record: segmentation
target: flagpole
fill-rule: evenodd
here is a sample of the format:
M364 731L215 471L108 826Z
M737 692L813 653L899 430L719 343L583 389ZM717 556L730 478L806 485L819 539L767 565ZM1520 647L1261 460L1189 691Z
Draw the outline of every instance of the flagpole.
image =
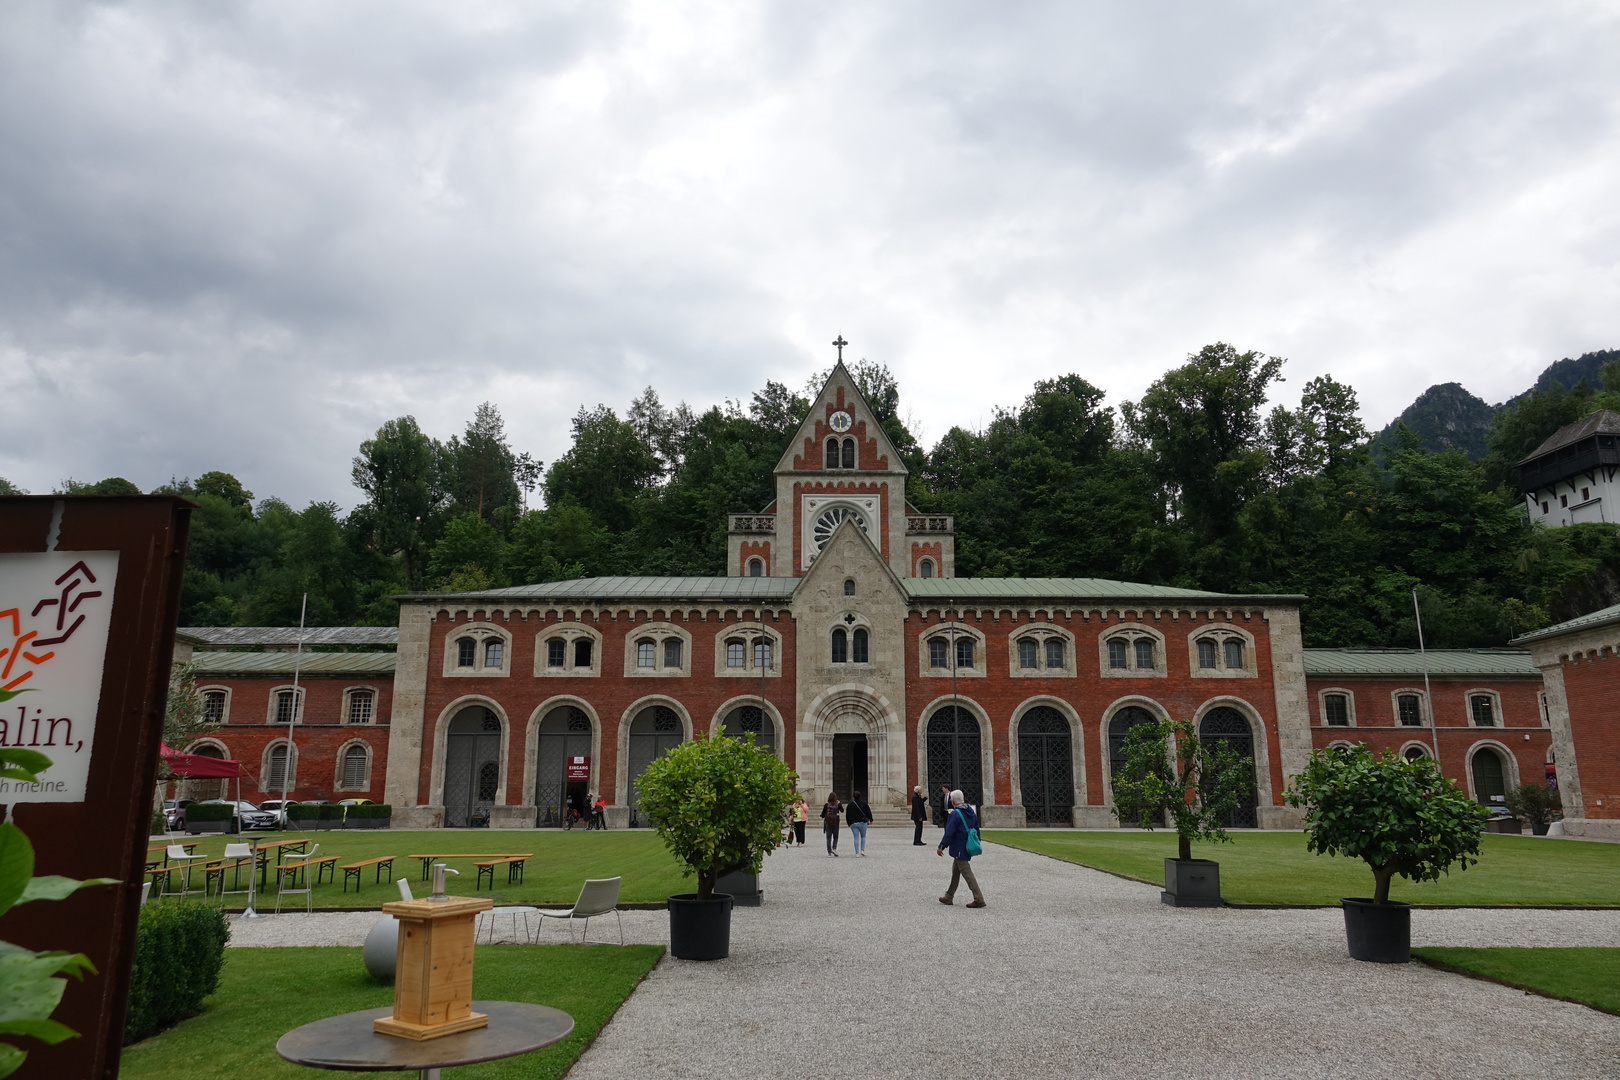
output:
M1424 704L1429 714L1429 725L1431 729L1431 740L1437 765L1443 777L1443 764L1440 757L1440 750L1438 741L1437 722L1432 702L1429 667L1427 662L1417 590L1414 586L1412 592L1425 688L1425 699Z
M284 769L280 808L284 829L292 822L288 808L288 796L291 774L295 764L295 750L294 727L301 709L299 682L301 671L301 656L307 607L307 592L304 592L301 607L299 633L296 645L292 708L289 713L287 744L287 755Z

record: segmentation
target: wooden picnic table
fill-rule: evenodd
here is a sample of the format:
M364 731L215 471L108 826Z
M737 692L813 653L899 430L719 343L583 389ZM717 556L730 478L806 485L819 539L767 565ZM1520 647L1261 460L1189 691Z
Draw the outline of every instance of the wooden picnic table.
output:
M293 839L264 843L257 845L260 875L260 892L265 892L268 868L268 855L274 851L278 871L284 856L289 853L299 854L308 850L309 839ZM299 852L289 852L285 849L299 847Z
M458 859L471 859L475 860L492 859L526 858L532 857L532 853L511 853L507 852L493 853L472 853L457 852L437 854L412 854L406 857L421 860L422 872L422 880L429 880L431 865L434 860Z
M199 843L195 841L185 842L176 841L172 844L168 843L148 846L147 855L150 856L159 853L163 854L163 864L166 868L168 862L168 847L173 846L180 846L188 855L193 854L195 848ZM148 860L148 865L155 865L156 860Z

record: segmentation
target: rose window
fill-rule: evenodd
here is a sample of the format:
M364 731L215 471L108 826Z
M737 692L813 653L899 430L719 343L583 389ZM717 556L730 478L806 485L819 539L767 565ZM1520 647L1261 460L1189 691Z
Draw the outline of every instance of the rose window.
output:
M848 507L836 507L827 510L818 516L813 527L813 538L817 551L822 549L845 518L852 518L857 526L865 533L869 530L863 516L855 509Z

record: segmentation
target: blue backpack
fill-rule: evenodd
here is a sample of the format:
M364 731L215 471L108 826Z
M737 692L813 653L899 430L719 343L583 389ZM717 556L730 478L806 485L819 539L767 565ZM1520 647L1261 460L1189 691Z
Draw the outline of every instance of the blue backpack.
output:
M965 852L969 858L982 854L982 849L977 828L968 827L965 848ZM961 816L962 824L966 827L966 816ZM960 809L956 809L956 813L961 814Z

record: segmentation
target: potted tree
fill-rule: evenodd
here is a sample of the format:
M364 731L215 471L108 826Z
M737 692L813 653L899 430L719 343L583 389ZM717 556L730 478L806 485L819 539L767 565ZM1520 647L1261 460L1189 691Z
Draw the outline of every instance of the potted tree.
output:
M1407 963L1410 958L1410 904L1389 899L1390 883L1396 874L1416 882L1437 880L1456 861L1465 869L1477 860L1488 812L1442 775L1433 760L1425 756L1409 762L1390 748L1376 755L1364 744L1351 748L1316 749L1285 796L1290 805L1304 808L1307 847L1311 852L1362 858L1373 872L1375 886L1372 898L1341 898L1350 955L1357 960L1382 963Z
M688 875L696 876L696 892L669 896L671 954L677 958L697 960L722 959L728 955L732 897L716 891L717 879L732 872L759 873L766 854L778 843L782 816L793 795L796 775L767 748L756 747L751 733L746 741L726 736L711 738L700 735L654 760L638 780L640 809Z
M1516 819L1530 824L1534 836L1546 836L1551 822L1562 818L1561 800L1557 791L1544 784L1527 783L1510 790L1505 796L1504 805Z
M1114 778L1114 811L1122 824L1152 830L1170 820L1178 833L1178 855L1165 860L1165 887L1160 900L1174 906L1222 906L1217 861L1191 858L1191 842L1232 842L1221 821L1238 808L1252 787L1252 765L1223 742L1210 747L1202 744L1192 723L1165 718L1132 726L1124 746L1125 765Z

